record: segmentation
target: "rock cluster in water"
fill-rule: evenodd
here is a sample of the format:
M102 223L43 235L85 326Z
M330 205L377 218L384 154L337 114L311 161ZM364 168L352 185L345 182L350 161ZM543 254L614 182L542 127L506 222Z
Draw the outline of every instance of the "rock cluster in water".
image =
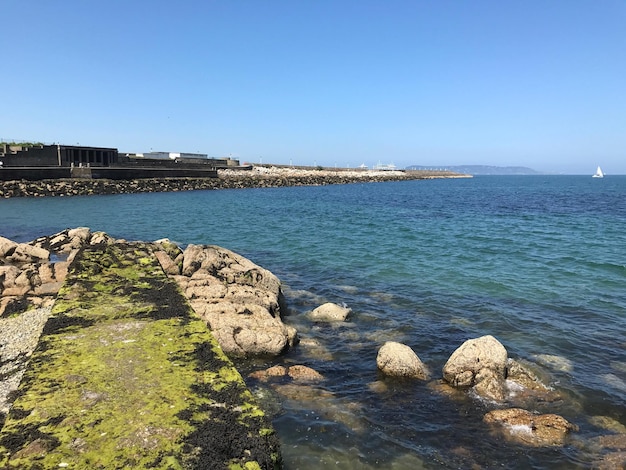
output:
M497 339L490 335L468 340L454 351L442 369L443 380L440 385L470 391L486 403L499 407L512 403L521 404L531 396L538 398L545 402L556 401L560 397L540 381L534 373L519 362L509 359L506 349ZM540 415L518 408L495 409L485 415L484 421L493 425L512 439L520 443L538 447L545 446L563 445L569 431L577 430L577 426L557 415L550 414ZM380 348L377 361L378 367L385 375L424 379L428 378L427 369L410 347L398 343L388 342Z
M198 190L229 189L315 185L344 184L359 182L374 182L440 178L450 178L466 176L444 171L354 171L308 170L281 168L255 167L251 170L218 170L219 178L157 178L126 180L86 179L71 179L28 181L0 181L0 198L120 194L151 192L164 192Z

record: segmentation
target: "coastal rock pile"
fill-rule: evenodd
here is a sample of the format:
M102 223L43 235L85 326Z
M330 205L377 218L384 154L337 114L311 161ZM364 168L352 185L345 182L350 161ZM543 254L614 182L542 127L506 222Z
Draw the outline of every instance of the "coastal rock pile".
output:
M69 266L78 250L92 239L90 229L82 228L66 230L50 237L43 237L28 243L17 243L0 236L0 317L24 310L30 307L44 307L51 306L67 274ZM94 236L94 242L100 241L104 234Z
M278 278L240 255L219 247L190 245L183 251L176 245L166 240L153 243L154 253L165 273L174 278L195 310L206 321L225 352L236 355L278 355L296 341L296 330L284 324L281 319L282 292ZM29 243L19 243L0 237L0 317L23 311L31 307L48 306L52 305L74 258L83 246L117 242L104 232L92 233L89 228L66 229L54 235L39 238Z
M35 197L93 195L128 194L151 192L169 192L220 188L220 181L216 178L145 178L147 179L123 180L93 179L66 179L31 181L24 180L0 182L0 198L23 197Z

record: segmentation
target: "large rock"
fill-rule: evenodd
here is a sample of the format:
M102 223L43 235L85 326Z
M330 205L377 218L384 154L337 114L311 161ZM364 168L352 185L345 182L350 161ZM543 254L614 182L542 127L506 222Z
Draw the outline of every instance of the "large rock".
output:
M229 250L215 246L204 246L191 244L184 250L181 262L181 275L174 276L196 312L204 318L223 350L229 354L242 356L249 355L278 355L294 343L296 338L296 330L282 323L281 314L282 291L280 282L276 276L245 258ZM174 270L173 266L166 260L160 264L168 266L168 270ZM159 259L164 259L163 253Z
M569 432L578 430L577 426L568 422L567 420L560 416L555 414L546 414L540 415L534 414L526 410L517 408L494 410L487 413L484 417L485 422L496 426L506 437L515 442L535 447L542 447L559 446L563 445L566 437Z
M426 367L414 351L409 346L396 342L386 342L379 350L377 357L377 367L385 374L390 376L416 378L421 379L427 379L429 375Z
M17 243L13 241L6 238L0 236L0 258L3 258L12 254L15 249L17 245Z
M24 243L19 243L14 249L11 255L6 258L11 262L16 263L30 263L50 259L50 252L44 248Z
M338 322L345 321L348 316L351 312L350 308L345 307L332 303L326 303L309 312L309 318L314 321L327 322Z
M485 398L502 402L506 396L506 387L505 383L508 354L503 345L490 334L479 338L468 340L461 345L451 356L443 367L443 376L445 381L456 387L474 387L475 392Z
M33 244L59 254L65 254L89 244L92 235L90 229L86 227L77 227L79 228L67 229L52 235L41 237L33 241Z

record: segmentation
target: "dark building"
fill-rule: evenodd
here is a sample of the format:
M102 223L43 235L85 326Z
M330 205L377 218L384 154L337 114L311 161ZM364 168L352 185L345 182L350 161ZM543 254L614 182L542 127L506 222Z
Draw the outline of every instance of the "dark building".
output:
M74 166L83 167L107 167L118 163L118 150L114 148L86 147L80 146L54 145L35 145L31 146L3 144L0 148L0 161L4 167L70 167Z

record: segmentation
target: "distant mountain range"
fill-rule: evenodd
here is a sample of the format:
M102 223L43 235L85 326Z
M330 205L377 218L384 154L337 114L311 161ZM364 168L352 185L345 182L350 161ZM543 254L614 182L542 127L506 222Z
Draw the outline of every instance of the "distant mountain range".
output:
M446 170L459 173L475 175L537 175L542 173L530 168L518 166L510 166L502 167L498 166L476 165L463 165L443 166L439 167L431 166L412 165L405 168L408 170Z

